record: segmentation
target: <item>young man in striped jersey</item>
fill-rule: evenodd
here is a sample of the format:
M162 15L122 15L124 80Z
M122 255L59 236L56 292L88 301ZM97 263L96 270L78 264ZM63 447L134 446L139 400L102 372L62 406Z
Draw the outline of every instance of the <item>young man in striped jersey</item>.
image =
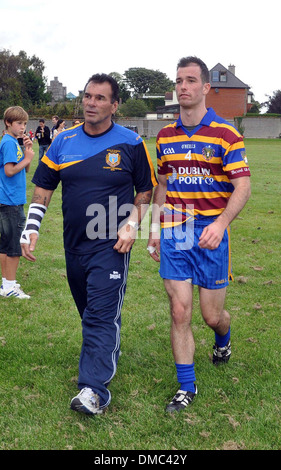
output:
M187 57L180 60L177 67L176 90L178 101L180 105L180 116L178 120L162 129L157 137L158 177L159 184L154 193L152 217L148 247L150 254L154 260L160 262L160 275L164 280L164 284L169 297L171 309L171 343L180 388L165 410L169 412L179 411L192 402L197 392L194 363L195 345L191 327L193 295L193 285L198 285L199 291L201 312L206 324L215 331L215 342L213 356L213 364L228 362L231 353L230 332L230 315L224 308L227 284L232 277L231 266L229 230L230 224L243 208L250 196L250 174L242 137L233 126L220 117L210 108L206 108L206 97L210 89L209 72L204 62L195 57ZM159 234L160 222L162 227L161 236Z

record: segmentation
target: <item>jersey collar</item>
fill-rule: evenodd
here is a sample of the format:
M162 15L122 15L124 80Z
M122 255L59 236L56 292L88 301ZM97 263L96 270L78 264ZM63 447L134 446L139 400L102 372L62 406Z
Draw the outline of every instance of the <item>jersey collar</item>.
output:
M207 112L199 124L201 126L210 126L211 123L214 119L215 115L215 111L211 108L207 108ZM178 119L176 122L176 127L184 127L182 123L181 117L180 115Z
M114 122L112 121L111 120L111 124L110 126L107 130L100 134L92 135L88 134L85 130L84 125L84 123L82 127L84 133L89 137L93 138L97 138L102 136L106 134L111 131L114 126Z

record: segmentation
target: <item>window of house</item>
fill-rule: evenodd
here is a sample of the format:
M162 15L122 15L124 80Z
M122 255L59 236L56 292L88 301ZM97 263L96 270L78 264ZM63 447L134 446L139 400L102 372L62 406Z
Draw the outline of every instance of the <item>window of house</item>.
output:
M215 70L213 71L212 72L212 81L215 82L226 82L227 80L227 75L226 71L221 71Z
M219 80L219 71L214 70L213 72L212 70L212 81L214 82L218 82Z

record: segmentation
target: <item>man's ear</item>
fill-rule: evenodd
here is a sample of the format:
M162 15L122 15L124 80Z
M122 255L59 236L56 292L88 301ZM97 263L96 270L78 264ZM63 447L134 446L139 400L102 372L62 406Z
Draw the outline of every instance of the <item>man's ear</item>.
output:
M112 114L113 116L116 112L118 108L119 103L116 101L112 104Z
M207 95L209 92L211 88L211 84L209 83L205 83L203 87L203 91L204 95Z

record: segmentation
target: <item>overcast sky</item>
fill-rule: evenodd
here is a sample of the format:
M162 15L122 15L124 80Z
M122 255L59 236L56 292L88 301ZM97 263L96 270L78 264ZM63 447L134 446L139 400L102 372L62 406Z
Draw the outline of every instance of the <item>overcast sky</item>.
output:
M9 2L0 0L0 49L7 49L16 54L23 49L28 56L37 55L44 63L48 84L56 76L63 85L67 87L67 91L77 95L92 74L116 72L122 74L130 67L143 67L164 72L170 79L175 80L177 62L182 56L196 55L206 62L210 69L219 62L227 68L230 64L236 65L236 76L250 86L256 100L260 102L267 100L266 96L281 88L280 31L280 14L277 0L269 0L260 3L254 0L208 0L174 2L165 0L141 0L137 2L132 0L82 0L75 2L52 0L13 0Z

